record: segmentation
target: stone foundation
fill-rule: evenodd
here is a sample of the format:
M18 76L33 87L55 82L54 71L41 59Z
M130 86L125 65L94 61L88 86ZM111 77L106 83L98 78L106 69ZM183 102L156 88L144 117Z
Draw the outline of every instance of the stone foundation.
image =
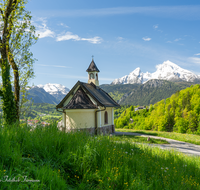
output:
M106 126L98 128L97 131L98 134L102 134L103 132L104 136L106 134L114 133L115 132L115 128L114 125L108 125L110 126Z
M105 134L103 135L107 134L110 134L115 132L115 126L113 125L108 125L110 126L105 126L98 128L97 129L97 134ZM58 128L61 130L66 132L70 132L83 131L89 132L89 134L94 135L95 133L95 128L84 128L76 129L72 129L66 128L68 129L62 128Z

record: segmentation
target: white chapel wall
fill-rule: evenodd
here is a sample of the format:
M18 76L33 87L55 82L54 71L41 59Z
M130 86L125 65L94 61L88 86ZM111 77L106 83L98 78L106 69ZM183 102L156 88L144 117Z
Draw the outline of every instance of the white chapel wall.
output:
M95 126L95 110L87 110L79 109L77 110L67 110L66 113L66 127L67 129L71 129L88 128L94 128Z

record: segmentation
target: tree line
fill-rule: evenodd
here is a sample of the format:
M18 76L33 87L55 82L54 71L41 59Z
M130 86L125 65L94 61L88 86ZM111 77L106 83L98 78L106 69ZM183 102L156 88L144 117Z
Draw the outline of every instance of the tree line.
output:
M196 134L200 134L200 85L196 84L191 86L190 87L180 91L178 91L169 98L160 101L153 105L147 106L146 109L135 111L136 106L131 106L128 108L114 121L116 128L125 128L145 130L167 131L169 132L174 131L172 132L187 133Z

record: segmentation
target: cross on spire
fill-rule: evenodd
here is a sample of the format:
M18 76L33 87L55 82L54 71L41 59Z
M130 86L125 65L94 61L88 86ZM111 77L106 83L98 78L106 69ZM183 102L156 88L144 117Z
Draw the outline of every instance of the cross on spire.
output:
M92 54L92 61L94 57Z

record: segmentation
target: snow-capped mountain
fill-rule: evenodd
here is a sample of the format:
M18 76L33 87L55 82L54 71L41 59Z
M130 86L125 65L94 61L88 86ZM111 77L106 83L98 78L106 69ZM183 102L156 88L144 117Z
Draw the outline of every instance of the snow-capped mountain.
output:
M163 63L156 66L156 68L157 70L153 73L146 72L146 73L141 72L140 68L139 67L137 68L128 75L121 77L123 78L116 79L110 84L132 84L136 83L138 84L142 84L152 79L158 79L172 81L181 81L181 80L189 82L195 82L200 81L200 76L193 73L192 72L182 68L168 60L168 61L163 62Z
M48 83L44 85L39 84L41 85L37 85L37 87L42 88L47 92L53 96L60 101L63 99L70 90L66 87L60 84L50 83Z

